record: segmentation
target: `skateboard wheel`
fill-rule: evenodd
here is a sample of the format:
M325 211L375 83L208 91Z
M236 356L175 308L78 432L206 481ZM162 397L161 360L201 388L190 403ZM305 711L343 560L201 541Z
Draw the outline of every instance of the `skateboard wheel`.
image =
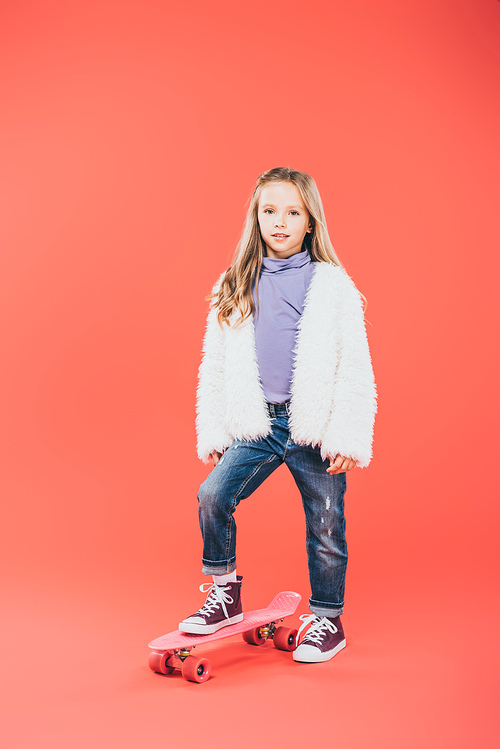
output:
M286 651L292 651L296 649L296 645L297 629L291 629L284 627L278 627L275 632L273 640L274 646L278 649Z
M150 653L148 660L148 664L150 669L155 672L167 675L171 674L175 669L175 668L167 665L168 657L169 659L170 655L167 651L160 652L154 651Z
M254 645L261 645L265 642L267 638L261 636L259 628L257 628L243 633L243 639L248 643Z
M209 679L211 671L210 661L205 658L196 659L194 656L189 656L182 662L182 675L186 680L201 683Z

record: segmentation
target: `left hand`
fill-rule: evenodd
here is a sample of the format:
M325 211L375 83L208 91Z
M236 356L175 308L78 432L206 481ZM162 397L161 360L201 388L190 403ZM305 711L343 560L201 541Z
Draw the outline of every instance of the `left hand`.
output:
M337 454L335 458L329 455L327 456L330 462L330 466L325 470L331 474L336 474L349 471L356 465L356 461L353 459L345 457L339 454Z

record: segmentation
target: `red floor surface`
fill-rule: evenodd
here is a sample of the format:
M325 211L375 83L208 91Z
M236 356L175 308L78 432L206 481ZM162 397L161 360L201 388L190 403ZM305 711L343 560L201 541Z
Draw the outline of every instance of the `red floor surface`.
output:
M428 595L430 612L424 616L412 599L411 589L391 589L382 609L370 612L363 606L352 607L344 617L348 646L327 664L296 664L288 653L276 651L270 643L255 648L236 638L207 645L199 652L212 660L213 677L203 685L186 682L178 673L168 677L153 673L147 668L148 640L176 623L172 613L161 617L162 592L155 588L136 590L113 588L90 592L76 586L61 590L40 585L36 593L27 587L10 590L6 602L12 616L3 640L1 700L6 732L5 747L86 747L159 747L280 746L325 745L347 747L497 747L495 728L498 687L497 663L491 658L496 648L497 629L488 610L488 590L483 590L483 604L470 613L456 611L457 587L445 581Z

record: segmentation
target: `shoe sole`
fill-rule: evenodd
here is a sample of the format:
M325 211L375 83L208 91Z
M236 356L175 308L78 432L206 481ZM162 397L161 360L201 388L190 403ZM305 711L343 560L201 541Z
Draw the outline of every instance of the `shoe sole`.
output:
M333 650L322 653L318 649L308 645L306 646L310 652L305 652L302 657L299 651L299 657L297 657L297 652L300 645L298 646L297 650L293 651L293 660L297 662L311 663L322 662L326 662L332 658L346 646L346 641L344 638Z
M179 624L179 631L190 634L211 634L227 626L241 622L243 619L243 613L230 617L230 619L226 619L211 625L191 623L184 621Z

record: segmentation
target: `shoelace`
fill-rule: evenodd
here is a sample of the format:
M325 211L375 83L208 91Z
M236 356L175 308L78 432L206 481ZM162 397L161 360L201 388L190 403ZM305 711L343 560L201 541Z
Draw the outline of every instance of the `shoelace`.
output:
M229 618L225 604L228 603L233 603L233 598L226 592L232 588L219 586L214 583L203 583L199 588L202 593L210 593L205 603L196 615L206 617L204 616L209 616L220 606L221 606L225 616L228 620ZM208 588L204 589L206 585Z
M321 618L314 614L305 614L298 617L304 622L299 629L297 635L296 642L299 643L299 638L301 633L309 624L311 625L309 630L305 636L303 642L310 641L316 644L321 644L321 640L329 630L333 635L339 630L328 618L324 617Z

